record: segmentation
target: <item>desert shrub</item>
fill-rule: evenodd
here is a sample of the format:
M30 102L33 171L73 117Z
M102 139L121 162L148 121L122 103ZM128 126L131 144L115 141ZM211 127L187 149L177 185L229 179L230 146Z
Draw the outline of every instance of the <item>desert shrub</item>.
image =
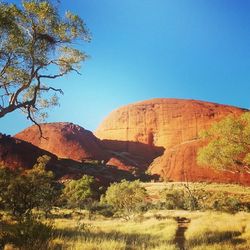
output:
M181 209L192 210L196 210L201 208L200 199L199 193L197 191L193 190L191 191L184 188L180 189L176 189L173 187L172 187L164 189L161 193L161 196L165 202L160 204L161 208L170 209Z
M151 202L144 200L144 201L139 203L135 206L135 210L133 211L140 213L144 213L154 208L154 204L151 203Z
M155 203L151 203L150 206L149 211L150 209L155 210L159 210L168 209L165 205L165 201L158 201Z
M242 211L249 212L250 212L250 202L241 202Z
M118 215L123 217L125 218L129 218L131 214L137 211L139 206L144 203L147 197L146 189L145 188L141 186L139 181L135 181L131 182L124 180L123 180L119 183L114 183L110 185L106 192L104 196L102 196L101 201L102 204L107 204L113 207L116 211Z
M168 189L164 189L161 193L161 197L162 197L164 201L165 202L160 205L166 209L183 209L184 207L185 200L184 199L184 191L179 189L170 188Z
M44 224L38 221L29 218L27 220L19 222L18 223L11 226L6 233L3 239L4 243L11 243L17 247L21 250L25 250L48 249L48 245L49 241L51 238L53 233L53 229L52 225L48 224Z
M197 210L201 208L201 206L200 202L199 197L195 196L195 194L190 195L186 193L185 193L183 197L184 201L184 209L194 211L192 210Z
M56 187L57 185L54 179L53 173L50 171L46 171L45 169L47 162L51 159L47 156L43 156L38 158L37 162L32 169L27 170L23 172L16 170L10 170L6 168L0 168L0 201L5 210L10 211L15 217L20 218L24 216L30 216L33 208L37 208L42 210L47 213L49 212L58 196L59 192Z
M227 212L232 213L234 213L243 210L243 206L242 206L240 201L238 198L234 197L228 197L230 196L223 194L225 195L219 195L215 196L212 205L212 207L214 210Z
M63 195L62 193L63 200L64 198L67 203L68 207L73 208L79 208L81 209L90 206L88 205L94 201L94 200L98 199L98 189L97 184L93 176L84 175L81 179L77 180L72 180L65 184L65 188L63 190Z

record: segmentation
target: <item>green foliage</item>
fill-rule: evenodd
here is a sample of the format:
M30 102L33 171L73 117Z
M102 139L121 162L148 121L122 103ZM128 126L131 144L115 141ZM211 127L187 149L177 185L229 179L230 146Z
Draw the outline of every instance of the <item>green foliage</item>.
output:
M184 209L184 192L183 190L179 190L171 188L172 189L165 189L161 192L161 196L165 202L164 203L164 207L167 209Z
M48 159L46 155L38 159L38 163L31 169L23 172L11 170L4 168L0 168L0 185L1 189L0 196L0 201L3 207L12 212L16 216L20 218L31 215L32 209L34 208L38 208L48 212L51 208L57 197L58 193L54 180L52 172L45 170L45 166Z
M139 206L146 200L147 196L146 189L140 185L140 183L137 179L137 181L130 182L125 180L123 180L119 183L114 183L110 185L106 192L105 196L102 197L101 202L104 203L111 205L115 210L122 213L125 217L130 215L131 213L136 211Z
M90 41L90 36L82 19L78 16L68 11L62 16L54 5L49 0L25 0L20 7L16 5L7 3L0 2L0 34L1 38L0 49L0 96L1 100L0 111L0 117L21 108L33 122L35 118L46 118L47 114L44 110L48 107L58 105L58 100L57 93L62 93L62 90L53 88L49 83L52 80L63 76L73 71L78 72L81 63L87 56L82 52L74 47L75 42Z
M247 112L239 117L230 116L212 125L211 128L201 134L201 137L210 142L207 145L199 150L197 160L198 164L203 165L212 166L219 169L228 169L242 171L244 166L246 167L250 167L250 112Z
M63 196L66 200L69 207L75 208L77 207L82 208L88 204L86 203L91 203L92 201L98 197L98 195L96 183L94 177L86 175L84 175L81 179L77 180L72 180L65 184L65 188L63 190Z

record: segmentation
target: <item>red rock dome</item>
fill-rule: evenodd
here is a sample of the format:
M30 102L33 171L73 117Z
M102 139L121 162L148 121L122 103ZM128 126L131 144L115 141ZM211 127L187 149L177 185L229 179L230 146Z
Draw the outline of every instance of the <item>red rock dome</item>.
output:
M158 151L163 148L165 151L163 155L156 158L150 167L150 171L155 174L158 174L164 178L176 181L183 180L187 180L198 181L202 180L224 182L233 182L250 183L250 174L241 175L228 172L217 172L209 168L202 168L196 165L196 156L197 150L201 145L197 138L200 131L209 127L212 123L221 119L229 115L239 115L245 110L235 107L208 102L192 100L174 99L167 99L161 98L144 101L128 105L120 108L114 111L104 120L94 134L102 140L106 146L117 150L118 146L121 150L136 154L143 155L145 159L151 160L153 155L152 150L154 149Z

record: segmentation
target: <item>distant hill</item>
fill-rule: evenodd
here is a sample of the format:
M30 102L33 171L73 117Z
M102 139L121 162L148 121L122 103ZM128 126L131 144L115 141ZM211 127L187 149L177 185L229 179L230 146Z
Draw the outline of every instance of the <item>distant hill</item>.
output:
M62 122L57 123L45 123L40 125L43 133L43 137L41 137L38 127L34 125L30 127L15 135L15 139L16 138L29 142L38 147L54 154L60 158L66 158L81 162L86 159L94 159L99 160L108 159L108 154L101 148L100 140L95 137L91 132L79 126L72 123Z

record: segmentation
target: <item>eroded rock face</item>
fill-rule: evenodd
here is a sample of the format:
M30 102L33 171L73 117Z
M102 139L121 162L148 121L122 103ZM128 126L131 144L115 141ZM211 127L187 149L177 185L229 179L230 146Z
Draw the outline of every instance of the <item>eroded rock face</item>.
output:
M161 176L166 179L170 179L175 181L182 180L198 181L203 180L223 182L239 182L243 183L250 182L250 174L241 175L228 172L217 172L210 169L212 168L202 168L196 165L196 154L198 149L201 145L198 139L199 132L204 129L207 129L212 123L221 119L229 115L239 115L245 110L235 107L200 101L176 99L154 99L129 105L120 108L114 111L104 120L95 133L96 136L105 142L114 142L108 146L114 149L120 146L120 150L134 154L143 155L150 162L152 155L157 154L155 150L161 148L165 148L165 153L154 160L150 167L150 171ZM136 147L137 143L141 147Z
M65 158L70 159L81 162L86 159L99 159L101 160L106 158L105 152L104 152L99 143L99 140L89 131L79 126L72 123L58 123L51 123L41 124L43 136L47 139L41 138L38 127L34 125L15 135L15 139L16 138L29 142L38 147L54 154L60 158Z
M150 100L128 105L112 112L103 122L99 127L95 133L98 138L108 140L128 141L146 144L146 145L163 147L167 148L187 141L198 139L198 134L201 130L210 126L212 122L219 120L229 114L238 114L243 112L243 110L235 107L193 100L169 99L154 99Z

